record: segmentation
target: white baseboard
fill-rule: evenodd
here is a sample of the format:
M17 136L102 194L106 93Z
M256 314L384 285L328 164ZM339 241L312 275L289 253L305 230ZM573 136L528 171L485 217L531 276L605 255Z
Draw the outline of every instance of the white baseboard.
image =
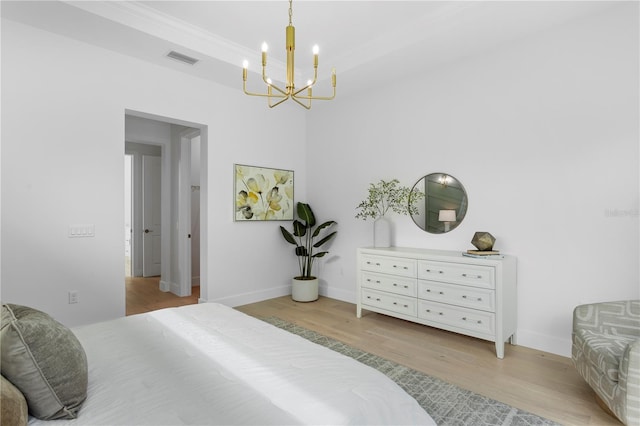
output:
M319 294L323 296L342 301L350 303L357 303L356 293L353 291L349 291L338 289L332 288L328 286L320 284L319 289Z
M164 292L168 292L171 291L172 287L172 283L166 281L160 280L159 285L160 290Z
M195 286L200 286L200 276L193 276L191 282L192 287Z
M208 302L214 302L223 304L232 307L258 302L291 294L291 286L282 286L253 292L245 293L212 299Z
M517 330L517 344L523 346L542 351L547 352L566 357L571 357L571 342L570 338L564 339L553 336L545 335L527 330Z
M199 303L214 302L233 307L258 302L291 294L291 286L281 286L268 289L252 292L238 294L209 300L199 299ZM346 291L337 289L333 289L327 286L320 285L319 290L319 294L323 296L351 303L356 303L356 294L352 291Z

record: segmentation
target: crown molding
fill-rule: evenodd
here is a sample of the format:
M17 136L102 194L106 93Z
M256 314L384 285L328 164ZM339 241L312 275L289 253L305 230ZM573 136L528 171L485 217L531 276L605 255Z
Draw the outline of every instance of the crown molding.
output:
M210 57L234 65L241 69L243 60L247 59L250 64L250 70L261 74L261 53L251 49L172 16L159 11L138 1L83 1L61 0L66 4L136 30L164 40L172 44L183 47L189 51L184 53L199 59ZM271 60L269 66L276 73L286 74L286 64L281 61ZM172 49L168 47L167 52Z

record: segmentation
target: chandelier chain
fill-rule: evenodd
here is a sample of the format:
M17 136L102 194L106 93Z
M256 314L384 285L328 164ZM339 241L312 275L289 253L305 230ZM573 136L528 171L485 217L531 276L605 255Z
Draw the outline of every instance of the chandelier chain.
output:
M292 0L289 0L289 25L292 25Z

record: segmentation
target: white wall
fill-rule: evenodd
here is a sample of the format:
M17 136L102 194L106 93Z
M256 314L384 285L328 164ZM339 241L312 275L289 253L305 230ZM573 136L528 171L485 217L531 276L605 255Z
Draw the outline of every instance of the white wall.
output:
M203 148L209 164L201 187L208 188L206 266L206 287L201 289L202 297L231 304L244 303L287 293L295 261L273 245L283 246L276 223L233 223L233 163L241 163L296 170L296 194L304 198L306 186L304 132L305 113L287 105L271 111L258 98L249 98L235 90L4 19L2 23L2 263L2 302L26 304L45 311L67 325L76 325L124 315L125 307L123 253L124 110L138 111L207 125L208 146ZM67 238L69 224L95 224L95 238ZM79 292L80 304L68 305L67 294L71 289Z
M518 257L518 324L519 344L569 356L572 308L583 302L639 298L639 218L638 3L628 2L602 14L553 28L521 41L433 71L421 73L413 80L401 80L396 85L319 105L309 117L307 131L308 197L321 219L336 219L340 230L321 274L325 294L355 302L355 247L372 245L372 223L354 219L355 207L365 197L368 183L395 177L408 186L430 172L448 172L462 181L469 195L469 209L463 224L447 235L428 234L417 228L409 217L395 217L395 245L466 250L475 231L490 231L497 239L495 248Z

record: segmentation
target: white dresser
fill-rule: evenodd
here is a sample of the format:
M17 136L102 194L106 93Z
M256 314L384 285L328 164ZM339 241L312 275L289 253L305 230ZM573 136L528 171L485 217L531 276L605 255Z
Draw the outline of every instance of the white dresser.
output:
M504 342L509 339L514 345L517 322L516 271L516 258L508 255L498 258L476 258L463 256L462 252L411 248L391 247L387 248L359 248L357 252L358 281L357 302L357 318L361 317L362 309L373 311L430 326L495 342L497 358L504 358Z

